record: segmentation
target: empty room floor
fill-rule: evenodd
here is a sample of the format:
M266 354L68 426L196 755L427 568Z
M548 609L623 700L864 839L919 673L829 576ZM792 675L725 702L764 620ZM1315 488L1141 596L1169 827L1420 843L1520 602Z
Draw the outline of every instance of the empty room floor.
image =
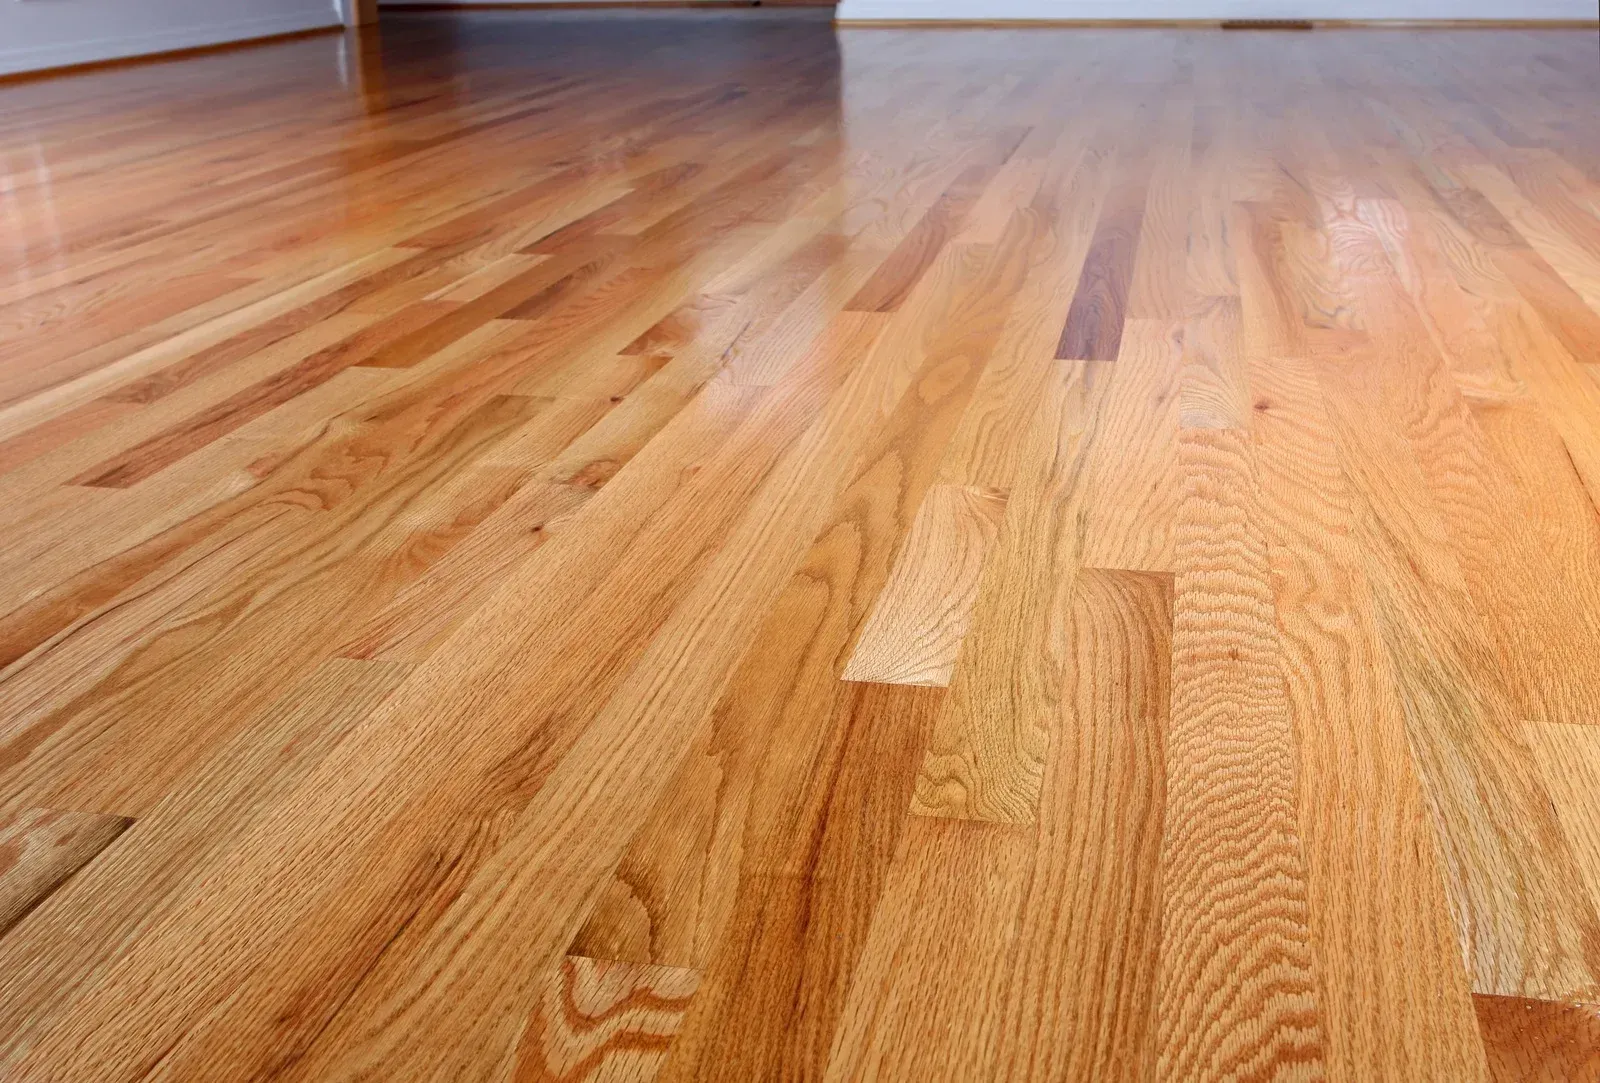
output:
M1600 349L1600 58L1592 31L839 30L810 15L598 18L501 13L385 17L382 29L0 87L0 1077L8 1081L1367 1080L1511 1081L1600 1079Z

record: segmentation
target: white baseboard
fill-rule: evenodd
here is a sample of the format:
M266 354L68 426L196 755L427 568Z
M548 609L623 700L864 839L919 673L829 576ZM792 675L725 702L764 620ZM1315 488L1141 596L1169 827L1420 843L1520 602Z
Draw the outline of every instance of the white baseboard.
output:
M527 4L539 0L380 0L383 8L400 8L419 5L428 7L445 6L457 6L484 7L505 6L509 9L526 8ZM687 9L675 0L626 0L630 5L635 3L645 6L655 3L666 9L679 10L700 10L707 13L718 12L718 8ZM615 0L560 0L561 3L582 4L592 3L597 6L614 5ZM535 10L555 12L564 9L552 8ZM775 5L772 10L784 10L784 5Z
M1240 18L1289 18L1343 20L1595 20L1595 0L840 0L837 21L870 20L961 20L986 21L1023 20L1210 20Z
M340 25L338 19L327 5L318 5L316 9L268 17L239 20L159 31L76 41L62 44L0 50L0 75L37 70L221 44Z

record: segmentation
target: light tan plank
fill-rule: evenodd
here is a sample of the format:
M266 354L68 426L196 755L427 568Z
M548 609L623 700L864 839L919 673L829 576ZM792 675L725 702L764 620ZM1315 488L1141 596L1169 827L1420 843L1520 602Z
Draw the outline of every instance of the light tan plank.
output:
M0 825L0 937L24 918L29 912L125 831L131 822L124 818L93 813L30 808L9 815Z
M1482 1080L1485 1071L1473 1021L1468 976L1460 951L1424 796L1407 738L1404 712L1365 581L1362 554L1352 540L1358 508L1346 480L1313 368L1304 363L1272 358L1251 366L1256 402L1254 444L1290 718L1299 741L1299 824L1305 852L1310 930L1321 976L1330 1078L1342 1079Z
M1190 430L1179 444L1184 487L1178 527L1173 637L1172 718L1166 749L1168 799L1162 855L1163 918L1159 978L1159 1076L1184 1079L1316 1078L1325 1071L1326 1033L1310 930L1304 854L1298 815L1300 782L1270 579L1270 566L1258 508L1254 459L1248 435L1231 430Z
M842 679L907 684L947 686L968 628L986 556L995 541L1005 506L1005 495L992 491L938 484L928 491L885 586L860 634L842 675Z

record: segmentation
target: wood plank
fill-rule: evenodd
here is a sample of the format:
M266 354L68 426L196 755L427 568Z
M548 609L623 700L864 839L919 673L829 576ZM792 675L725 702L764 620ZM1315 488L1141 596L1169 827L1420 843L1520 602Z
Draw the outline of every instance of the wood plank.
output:
M855 644L843 674L845 680L947 686L968 627L986 555L994 542L1005 507L1005 495L993 491L951 486L934 486L927 494L886 583Z
M1588 725L1568 725L1531 722L1521 729L1538 767L1539 773L1592 904L1600 909L1600 818L1592 809L1593 784L1600 781L1600 731Z
M687 1079L743 1080L785 1070L821 1075L828 1061L854 973L895 852L915 776L915 751L923 743L945 689L849 682L828 726L829 770L807 781L799 795L802 830L776 842L768 870L741 887L730 921L730 933L715 956L661 1077L663 1082Z
M1600 712L1600 687L1591 683L1578 660L1600 650L1600 624L1580 606L1569 606L1566 591L1541 601L1539 584L1550 583L1560 574L1542 550L1507 528L1503 510L1520 502L1513 479L1501 467L1467 407L1429 349L1412 310L1399 299L1400 290L1380 269L1356 288L1363 315L1399 363L1375 371L1384 400L1409 404L1398 416L1447 524L1450 541L1470 591L1496 642L1507 683L1521 716L1555 720L1589 719ZM1382 233L1398 224L1390 216L1374 215L1372 232L1351 228L1342 242L1347 252L1376 247Z
M1392 661L1413 752L1428 797L1456 920L1474 991L1510 995L1566 995L1589 988L1594 980L1595 912L1557 824L1528 749L1516 731L1517 715L1483 626L1409 445L1353 386L1349 369L1329 365L1317 367L1344 468L1362 505L1356 527L1379 626Z
M409 666L338 660L325 664L297 686L288 690L249 732L239 734L185 778L185 784L145 815L116 847L57 892L25 924L0 941L8 981L0 996L8 1055L48 1029L96 971L124 956L138 931L168 907L222 849L275 799L292 788L371 708L399 684Z
M1303 362L1265 358L1250 367L1256 397L1253 442L1290 717L1299 740L1299 826L1304 845L1310 925L1322 986L1330 1077L1341 1078L1484 1079L1484 1071L1469 1000L1470 992L1421 785L1406 734L1405 717L1354 538L1359 507L1344 474L1314 369Z
M996 1005L1005 995L1014 930L1027 886L1035 832L1030 826L911 816L849 985L849 994L823 1079L832 1081L995 1077L1000 1071L995 1055ZM1014 1064L1007 1075L1021 1079Z
M1548 1083L1600 1079L1600 1006L1489 995L1476 995L1474 1000L1494 1083Z
M1135 255L1142 225L1143 206L1118 194L1114 202L1109 199L1088 251L1078 286L1055 352L1056 358L1062 360L1111 361L1116 359L1127 314L1127 295L1133 274Z
M1069 675L1037 827L914 816L908 824L859 964L828 1068L830 1079L896 1079L925 1074L1026 1079L1091 1078L1146 1079L1154 1068L1155 976L1160 933L1159 870L1162 830L1162 745L1168 710L1171 584L1163 577L1085 569L1078 577L1070 618L1060 631Z
M1017 478L1023 439L1028 432L1040 391L1052 376L1051 343L1057 339L1059 314L1069 304L1092 237L1108 178L1065 137L1048 160L1048 171L1031 204L1015 210L1006 230L1036 237L1029 256L1033 271L1020 286L1012 307L1014 315L995 344L992 358L971 407L951 442L940 481L1008 490Z
M1021 449L1021 472L1010 489L1004 521L980 585L969 641L951 680L950 696L932 736L917 783L914 813L1027 824L1035 820L1051 721L1057 709L1058 685L1055 662L1044 649L1057 596L1076 570L1076 499L1081 500L1085 452L1092 423L1094 397L1106 374L1080 364L1057 362L1059 368L1047 384Z
M1316 1076L1326 1061L1326 1025L1311 937L1303 843L1299 825L1297 748L1283 678L1267 547L1261 524L1253 453L1247 435L1229 430L1190 430L1179 443L1185 488L1178 529L1173 628L1172 719L1166 743L1167 805L1162 854L1163 925L1160 952L1158 1074L1175 1078L1236 1078L1254 1075Z
M1248 374L1248 366L1241 339L1242 314L1236 297L1207 298L1197 304L1197 312L1183 323L1183 366L1179 394L1180 424L1186 428L1249 428L1252 404Z
M1098 434L1089 455L1083 523L1083 564L1094 567L1170 574L1174 566L1174 534L1181 489L1178 465L1178 443L1187 345L1181 326L1169 320L1128 320L1117 362L1109 372L1097 423Z
M0 826L0 937L126 830L131 821L121 817L29 807L9 815Z
M960 229L961 225L987 186L1027 133L1025 129L1004 129L987 139L978 160L959 175L845 307L846 311L889 312L899 307L946 244Z
M991 1013L1002 1073L1031 1079L1088 1078L1139 1080L1152 1078L1158 1052L1157 1003L1162 933L1162 853L1166 807L1165 743L1171 708L1172 582L1168 576L1084 568L1076 579L1068 618L1055 632L1055 647L1065 658L1062 707L1043 792L1033 868L1019 922L1002 1011Z
M300 923L261 923L262 897L251 893L258 950L304 952L298 969L320 1008L300 1016L261 1011L261 1004L299 995L260 969L250 987L229 997L230 1011L211 1015L170 1056L216 1066L214 1040L223 1032L235 1063L271 1056L282 1026L311 1028L319 1043L295 1069L317 1079L348 1058L501 1063L535 992L527 981L501 981L482 967L450 967L459 931L485 920L507 923L500 944L516 930L540 943L496 956L522 971L532 952L549 954L539 971L555 966L571 930L538 917L546 908L572 916L624 846L633 820L615 814L556 812L542 803L610 797L641 813L648 805L630 785L571 786L564 775L606 763L623 772L644 772L660 758L629 749L629 740L688 742L703 706L664 704L652 694L662 667L701 675L698 683L670 682L677 695L708 702L720 687L725 670L705 663L712 648L731 666L749 634L746 622L718 623L715 649L695 629L739 595L759 612L814 528L815 508L791 502L783 506L793 531L775 534L771 503L811 470L844 470L854 428L874 417L881 393L860 383L891 378L893 365L857 366L881 331L880 317L854 316L859 332L807 366L802 376L748 413L712 406L710 420L744 419L689 482L702 497L679 502L641 525L619 488L607 505L617 527L646 532L615 566L597 565L574 532L555 539L567 558L540 560L501 588L553 608L599 591L555 639L527 607L487 607L455 634L480 640L485 648L436 654L392 697L251 831L288 830L333 861L354 825L307 813L308 796L341 801L326 779L340 777L347 755L366 761L381 748L398 778L411 778L412 800L385 806L389 814L360 827L408 844L379 847L392 858L381 871L361 861L342 868L367 904L343 911L353 930L340 952L329 952L322 934ZM503 846L480 850L457 817L436 818L437 802L497 800L459 760L447 767L432 755L428 736L440 724L434 665L484 667L474 676L441 678L460 695L454 708L473 718L486 682L512 681L551 699L549 715L534 711L520 694L512 715L528 727L566 714L559 701L578 694L591 713L572 715L565 739L537 742L533 779L551 778L550 785L520 798L521 815L503 823ZM429 823L462 850L462 862L423 865L455 884L456 912L433 910L427 922L391 909L392 891L412 893L418 866L406 849L425 840L415 829ZM596 696L592 659L567 647L595 635L585 624L615 622L646 634L598 636L621 653L610 670L613 695ZM487 773L527 737L480 718L479 739L460 747ZM324 891L338 889L330 867L317 884L281 879L274 903L288 914L314 906ZM393 998L409 1004L387 1032L361 1039L345 1027L364 1028L370 1001ZM104 1048L30 1049L27 1056L120 1061L126 1054L117 1035L103 1032ZM159 940L188 934L168 920L149 931L123 973L166 957ZM548 831L551 815L580 831L600 827L615 835L607 846L573 845ZM415 997L410 978L424 956L423 971L448 966L456 980L432 985L436 996ZM721 551L725 533L739 523L739 534L787 538L785 544L759 547L764 559L750 563L747 536ZM468 1031L490 1028L482 1040L417 1044L418 1033L436 1033L445 1024ZM207 900L216 920L227 926L241 914L223 893ZM527 876L546 861L581 861L588 871ZM657 710L684 722L681 729L638 723ZM479 1011L473 998L512 1002L517 1012ZM284 851L257 851L248 836L236 842L265 860L293 859ZM541 905L513 899L529 889L556 889ZM175 1024L195 1002L184 997L168 1004ZM642 606L641 582L654 583L656 605ZM346 785L371 786L377 774L346 775ZM420 1027L404 1021L435 1012L439 1021ZM458 921L460 910L481 908L487 917ZM691 669L683 658L693 643L701 665ZM657 531L675 540L671 547L647 542ZM424 756L435 768L419 771L409 756ZM89 998L111 992L103 983L85 991ZM545 654L544 665L530 664L530 648ZM411 930L397 940L397 917ZM608 722L589 727L604 709ZM698 531L702 546L684 544ZM752 575L751 590L735 589ZM791 439L773 440L787 426Z

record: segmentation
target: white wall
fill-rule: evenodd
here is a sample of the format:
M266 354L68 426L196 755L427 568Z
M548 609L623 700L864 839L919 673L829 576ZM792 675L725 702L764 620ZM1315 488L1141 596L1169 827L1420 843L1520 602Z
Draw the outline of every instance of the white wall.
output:
M842 21L857 19L1190 19L1251 18L1370 19L1405 20L1504 19L1595 20L1597 0L840 0L837 17Z
M335 25L340 21L336 0L0 0L0 74L207 45Z

